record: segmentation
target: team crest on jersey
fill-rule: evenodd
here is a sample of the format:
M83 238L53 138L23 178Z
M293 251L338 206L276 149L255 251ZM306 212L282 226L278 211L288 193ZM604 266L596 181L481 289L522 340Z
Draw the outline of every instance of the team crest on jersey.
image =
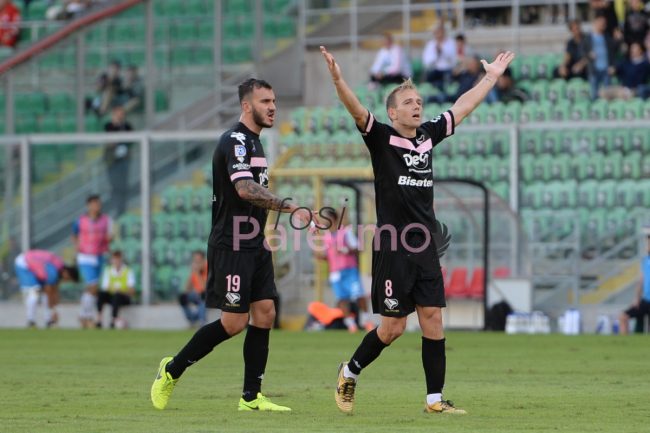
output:
M391 298L386 298L384 301L384 303L388 310L393 311L394 311L399 304L398 300Z
M425 137L424 135L420 135L420 136L416 138L416 142L418 145L423 143L425 141Z
M443 116L439 115L437 116L430 121L433 123L434 123L438 122L441 118Z
M245 145L235 145L234 152L235 150L235 156L239 158L241 157L243 158L246 154L246 149Z
M241 298L241 296L239 294L231 292L230 292L226 294L226 300L233 306L237 306Z

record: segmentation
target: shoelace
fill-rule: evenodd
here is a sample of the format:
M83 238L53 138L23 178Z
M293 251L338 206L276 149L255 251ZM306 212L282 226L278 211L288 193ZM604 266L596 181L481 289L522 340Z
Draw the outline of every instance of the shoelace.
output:
M442 400L441 403L444 407L445 406L452 408L456 408L451 400Z
M349 402L353 401L356 382L352 379L346 379L343 385L343 391L344 401Z

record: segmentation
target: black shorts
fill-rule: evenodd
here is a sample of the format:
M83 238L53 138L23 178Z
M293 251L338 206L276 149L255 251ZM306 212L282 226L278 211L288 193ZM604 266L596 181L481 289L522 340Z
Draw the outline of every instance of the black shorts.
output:
M248 312L251 303L267 299L276 300L278 296L274 280L274 271L271 252L263 248L256 251L238 251L218 249L208 245L208 278L206 286L206 306L210 308L218 308L225 312L242 313Z
M625 311L626 315L632 318L641 319L645 316L650 314L650 302L646 301L645 299L641 299L638 307L634 306Z
M373 250L372 269L372 290L371 294L374 313L389 317L404 317L413 312L416 305L423 306L446 307L443 279L438 257L434 248L426 253L414 256L401 248L391 249L383 245L379 250Z

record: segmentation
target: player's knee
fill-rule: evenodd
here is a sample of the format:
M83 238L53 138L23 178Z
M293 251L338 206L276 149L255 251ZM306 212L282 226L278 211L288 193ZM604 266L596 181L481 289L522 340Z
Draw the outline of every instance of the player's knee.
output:
M382 323L378 329L378 333L381 340L386 344L390 344L398 338L404 333L406 326L406 320L393 320Z
M238 315L234 317L224 315L221 320L224 329L229 336L234 336L240 333L247 327L248 323L248 315Z

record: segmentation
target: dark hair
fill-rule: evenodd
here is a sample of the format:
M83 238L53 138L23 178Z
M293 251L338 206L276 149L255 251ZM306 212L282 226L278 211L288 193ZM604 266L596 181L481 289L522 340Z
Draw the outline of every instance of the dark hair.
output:
M100 196L97 194L92 194L87 197L86 202L87 204L93 201L100 201Z
M111 254L112 257L117 257L122 258L122 251L120 250L114 250Z
M252 93L255 88L264 88L272 90L272 86L264 80L251 78L242 82L238 87L238 92L240 104L245 97Z
M79 272L77 267L73 265L64 265L64 266L61 271L65 271L68 275L71 280L75 282L79 282Z
M580 20L576 19L572 19L568 21L567 25L569 30L571 30L571 28L573 25L577 25L579 28L581 24Z
M121 61L117 59L115 59L111 61L111 65L117 67L117 68L121 68Z
M206 255L204 251L200 250L194 250L193 252L192 250L192 255L199 255L203 258L205 258Z
M465 38L464 34L460 33L456 35L455 40L460 41L461 41L465 42L466 38Z

